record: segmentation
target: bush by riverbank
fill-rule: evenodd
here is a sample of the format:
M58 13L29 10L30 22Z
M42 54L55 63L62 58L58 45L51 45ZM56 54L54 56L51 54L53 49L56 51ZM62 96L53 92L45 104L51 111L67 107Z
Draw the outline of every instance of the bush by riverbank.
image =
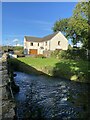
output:
M52 52L51 53L51 57L59 58L60 59L64 59L77 60L85 60L85 61L89 59L90 59L90 58L89 54L87 57L87 50L79 48L69 48L69 49L65 51L66 50L63 50L59 51L61 50L56 50Z
M14 63L13 65L16 70L22 71L27 73L31 73L39 71L40 73L40 71L45 74L56 77L60 77L76 81L83 82L89 82L90 84L88 76L90 71L89 72L90 64L89 66L89 61L85 61L81 60L80 61L72 60L67 60L61 59L61 60L53 58L36 58L28 57L24 57L24 58L12 59L11 62ZM27 69L26 65L30 67Z

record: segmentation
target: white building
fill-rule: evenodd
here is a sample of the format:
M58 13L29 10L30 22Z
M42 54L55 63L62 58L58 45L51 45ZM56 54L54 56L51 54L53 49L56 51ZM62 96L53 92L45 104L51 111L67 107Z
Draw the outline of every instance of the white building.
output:
M49 51L47 50L52 51L53 51L57 49L60 50L67 50L68 48L68 41L65 37L61 32L56 32L54 33L49 35L42 38L35 37L29 36L25 36L24 39L24 53L27 54L35 55L38 54L43 54L44 51Z

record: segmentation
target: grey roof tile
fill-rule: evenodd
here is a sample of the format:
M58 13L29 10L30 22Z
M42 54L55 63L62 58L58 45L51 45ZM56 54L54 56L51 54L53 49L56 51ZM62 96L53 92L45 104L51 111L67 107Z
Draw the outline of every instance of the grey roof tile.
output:
M58 32L55 32L55 33L48 35L42 38L30 36L25 36L26 40L26 41L33 42L42 42L47 41L53 38Z

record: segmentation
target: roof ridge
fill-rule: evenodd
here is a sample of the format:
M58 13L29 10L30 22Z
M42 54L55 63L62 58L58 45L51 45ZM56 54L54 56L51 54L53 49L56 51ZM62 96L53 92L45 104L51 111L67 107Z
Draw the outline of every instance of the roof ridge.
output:
M56 32L55 32L51 34L45 36L41 38L39 37L29 36L25 36L28 42L29 41L38 42L42 42L47 41L51 39L57 34L60 32L58 31ZM39 40L34 40L36 39L38 39ZM35 38L35 39L34 39L34 38Z
M54 35L55 33L55 35L60 32L58 31L56 32L55 32L51 34L44 36L43 38L47 36Z
M42 37L30 36L23 36L26 37L32 37L36 38L40 38Z

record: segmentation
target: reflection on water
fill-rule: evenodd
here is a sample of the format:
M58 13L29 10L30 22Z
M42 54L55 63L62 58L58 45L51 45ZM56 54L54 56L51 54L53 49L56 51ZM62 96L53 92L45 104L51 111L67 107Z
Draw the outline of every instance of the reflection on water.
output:
M15 79L16 84L20 86L20 92L14 96L17 102L17 118L21 120L23 119L36 120L49 120L47 119L54 120L58 120L56 119L63 120L70 120L79 119L88 120L89 118L89 113L88 93L88 86L84 84L77 83L68 81L69 80L64 80L52 78L50 78L40 75L42 76L37 76L25 74L26 73L16 72L17 75Z

